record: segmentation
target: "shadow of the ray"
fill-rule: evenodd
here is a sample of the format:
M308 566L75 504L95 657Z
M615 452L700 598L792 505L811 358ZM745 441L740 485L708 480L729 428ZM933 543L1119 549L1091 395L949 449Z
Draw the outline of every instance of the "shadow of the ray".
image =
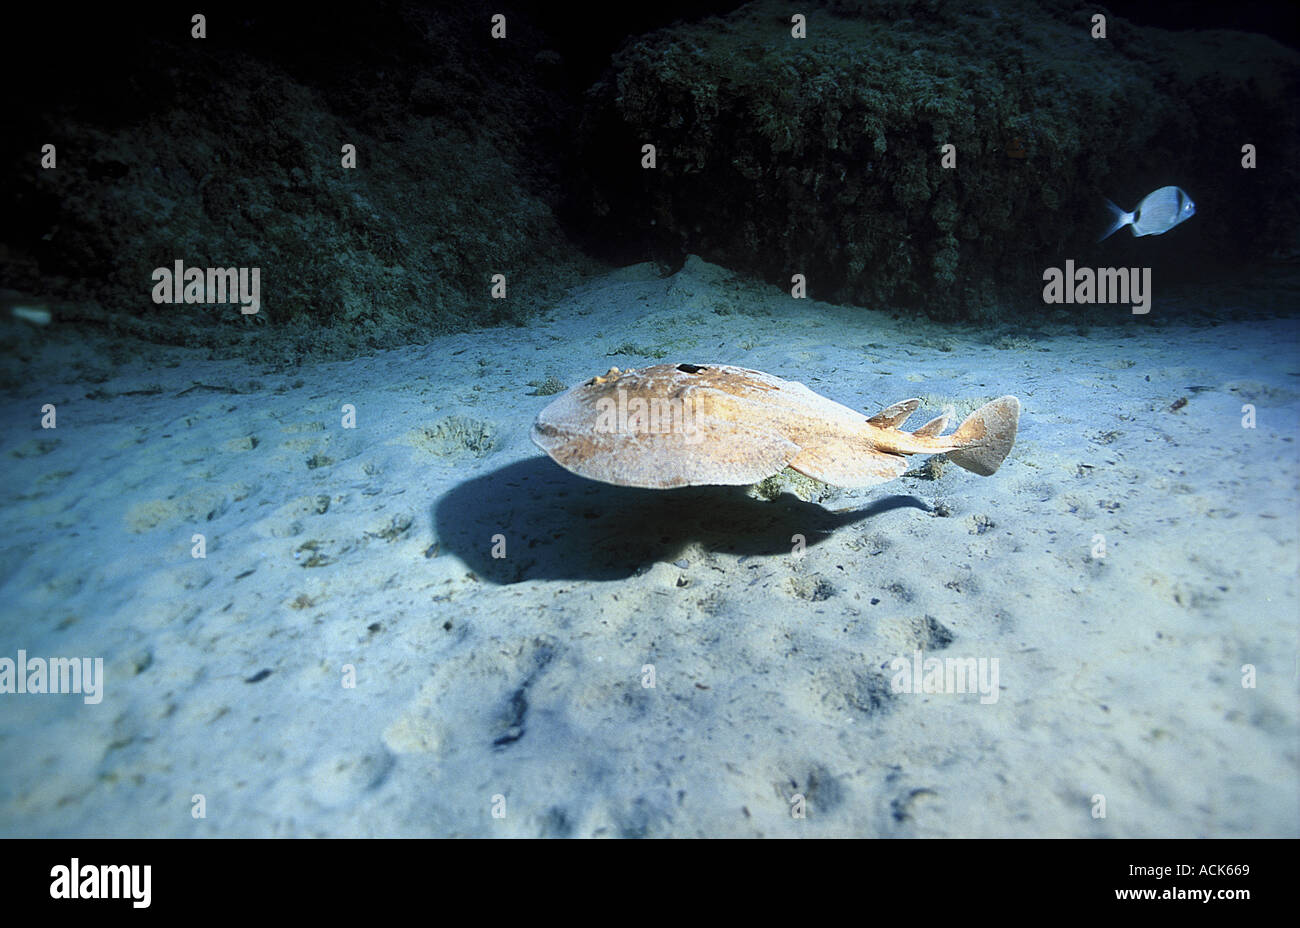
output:
M895 495L876 500L861 509L837 513L786 494L769 503L748 497L742 487L695 487L664 491L618 487L595 482L568 473L544 456L518 462L461 483L435 502L433 511L434 527L442 549L461 558L483 581L508 584L528 579L613 580L626 578L656 562L675 560L684 548L695 542L712 551L754 556L790 555L795 534L804 536L806 547L814 547L836 530L902 506L928 510L916 497ZM494 545L504 544L506 557L493 557Z

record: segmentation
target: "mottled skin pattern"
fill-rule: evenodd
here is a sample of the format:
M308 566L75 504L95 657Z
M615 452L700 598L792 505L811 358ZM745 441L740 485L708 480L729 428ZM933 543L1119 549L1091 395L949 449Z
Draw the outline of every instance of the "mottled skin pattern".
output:
M947 417L939 417L911 434L896 428L920 404L917 400L904 401L870 418L814 392L805 386L756 371L722 365L665 364L628 372L614 368L565 392L539 414L531 432L534 442L565 468L579 475L619 485L658 488L706 484L747 484L757 482L787 466L821 481L847 487L869 486L893 479L906 469L905 455L949 453L955 462L980 474L993 473L1013 443L1020 404L1012 397L1004 397L979 409L952 435L940 436Z

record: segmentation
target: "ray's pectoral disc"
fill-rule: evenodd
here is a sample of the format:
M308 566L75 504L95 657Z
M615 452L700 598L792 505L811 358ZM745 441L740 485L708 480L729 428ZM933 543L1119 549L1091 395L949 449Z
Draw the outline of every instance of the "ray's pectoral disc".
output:
M897 428L919 404L918 400L903 401L870 418L810 390L806 386L757 371L723 365L668 364L624 372L614 368L567 391L542 410L532 428L532 440L562 466L581 476L620 486L667 488L696 485L743 485L758 482L788 466L815 479L845 487L870 486L896 478L906 469L905 454L948 452L955 463L982 475L995 472L1014 441L1020 406L1015 397L1002 397L976 410L953 435L940 436L948 417L943 415L910 434Z

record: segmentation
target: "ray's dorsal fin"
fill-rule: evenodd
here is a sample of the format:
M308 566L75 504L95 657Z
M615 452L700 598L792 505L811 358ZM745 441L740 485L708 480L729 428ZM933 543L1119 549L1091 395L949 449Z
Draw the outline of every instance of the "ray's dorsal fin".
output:
M914 430L913 435L919 437L936 437L940 435L947 424L949 420L949 413L946 412L926 422L923 426Z
M867 420L867 424L880 429L896 428L904 422L920 405L920 399L912 398L893 404Z

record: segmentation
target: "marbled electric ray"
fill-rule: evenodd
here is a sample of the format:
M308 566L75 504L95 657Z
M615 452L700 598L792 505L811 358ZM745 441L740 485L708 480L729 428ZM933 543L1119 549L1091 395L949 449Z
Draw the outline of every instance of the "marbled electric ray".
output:
M665 364L625 372L616 368L566 391L541 411L532 427L531 440L563 467L580 476L620 486L667 488L697 485L742 485L755 483L788 467L820 481L842 487L867 487L897 478L907 469L906 455L944 453L959 466L986 477L996 471L1014 444L1021 405L1015 396L1003 396L976 409L951 435L941 435L949 416L941 415L909 433L898 428L920 404L919 399L907 399L869 417L817 394L804 385L760 372L726 365Z

